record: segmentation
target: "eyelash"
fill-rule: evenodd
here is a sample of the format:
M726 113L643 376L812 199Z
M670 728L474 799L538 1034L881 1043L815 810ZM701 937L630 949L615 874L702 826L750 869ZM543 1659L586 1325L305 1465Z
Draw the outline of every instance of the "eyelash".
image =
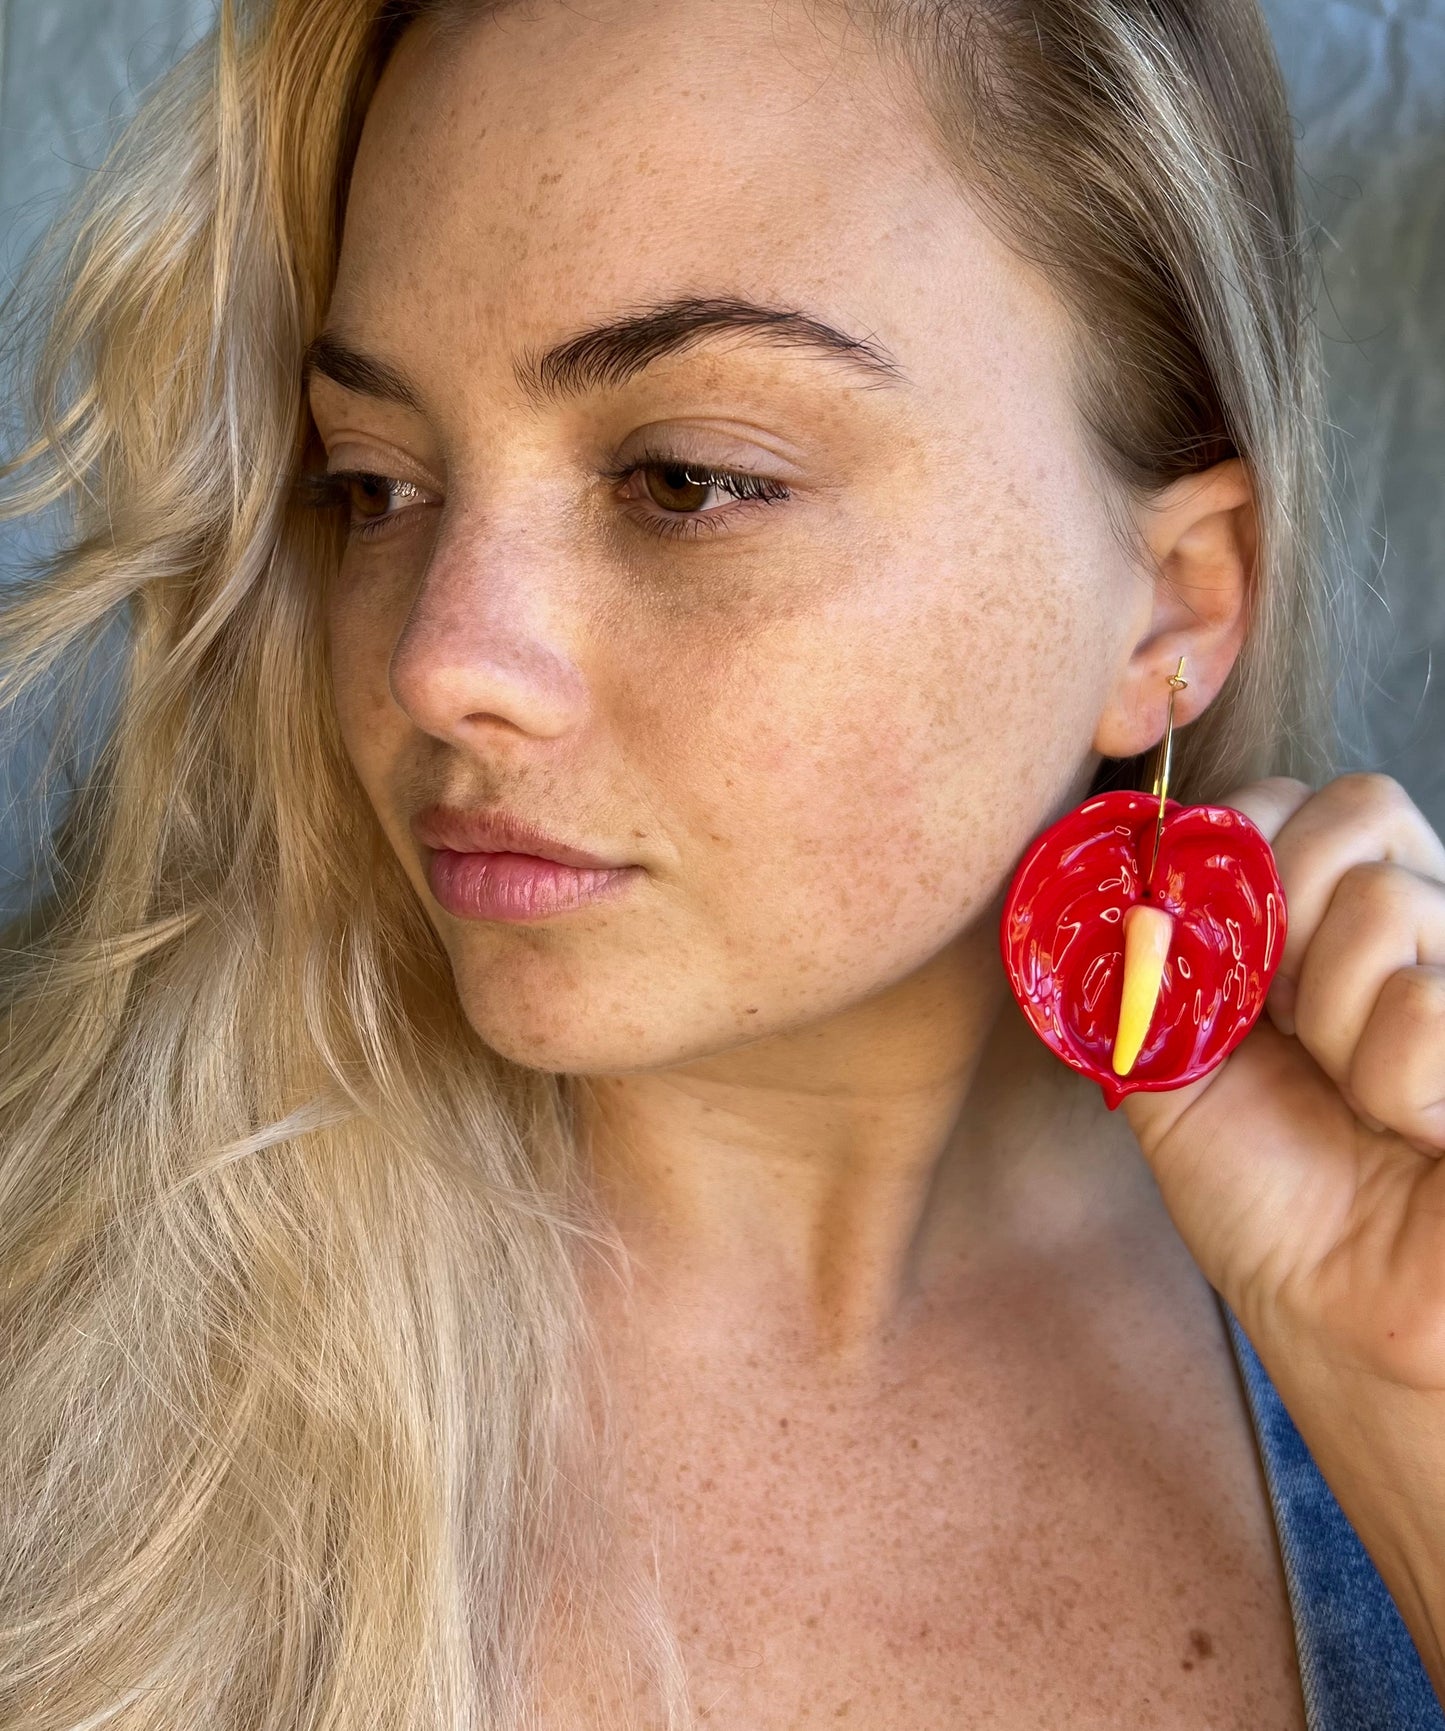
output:
M767 505L787 500L792 494L780 483L749 473L696 465L667 452L649 448L627 464L601 471L605 479L620 483L646 469L682 469L687 484L720 489L744 504ZM299 476L297 496L308 507L324 509L348 505L348 489L353 482L373 482L397 490L421 491L411 481L364 470L353 469L333 471L311 471ZM650 533L664 539L691 539L711 530L712 519L734 517L733 510L659 514L649 513L640 520ZM348 524L348 535L359 540L376 539L405 512L392 511L383 517ZM683 526L696 521L698 528Z

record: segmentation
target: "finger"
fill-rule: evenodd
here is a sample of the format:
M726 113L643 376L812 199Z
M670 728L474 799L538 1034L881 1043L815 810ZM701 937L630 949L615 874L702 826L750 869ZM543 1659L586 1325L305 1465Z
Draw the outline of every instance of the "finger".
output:
M1296 804L1270 838L1286 899L1287 932L1278 972L1266 1002L1272 1017L1284 1033L1294 1033L1293 1012L1303 961L1339 880L1354 865L1386 860L1406 867L1423 877L1445 883L1445 845L1399 783L1387 776L1371 773L1352 773L1338 777ZM1267 817L1289 803L1303 783L1287 782L1275 792L1280 777L1245 788L1233 803L1254 817L1245 800L1264 805Z
M1253 821L1271 843L1285 822L1308 800L1314 797L1314 789L1301 780L1280 775L1261 779L1237 790L1219 802L1243 813Z
M1401 969L1386 979L1359 1041L1347 1080L1347 1089L1357 1109L1413 1142L1422 1152L1445 1155L1445 966L1427 965Z
M1235 791L1221 802L1241 812L1253 821L1272 845L1283 826L1306 802L1314 797L1314 789L1300 779L1281 776L1274 776L1261 779ZM1294 1034L1293 1010L1294 1000L1294 982L1284 980L1277 971L1266 998L1266 1008L1281 1031L1287 1035ZM1287 894L1286 903L1289 912L1289 899Z
M1336 1084L1348 1088L1362 1038L1390 978L1402 970L1445 965L1445 885L1387 860L1353 865L1338 880L1301 965L1294 1016L1296 1036ZM1369 1105L1365 1111L1398 1129L1393 1115Z

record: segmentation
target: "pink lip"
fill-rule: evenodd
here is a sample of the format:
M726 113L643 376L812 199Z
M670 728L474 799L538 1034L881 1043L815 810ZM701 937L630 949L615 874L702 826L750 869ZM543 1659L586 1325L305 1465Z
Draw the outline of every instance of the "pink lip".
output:
M628 862L604 858L557 840L524 820L506 812L471 813L436 802L415 814L410 825L417 840L427 846L459 853L516 853L588 871L606 871L625 866Z
M570 911L617 893L641 871L640 867L581 869L536 856L505 852L464 852L443 848L431 853L426 866L428 881L439 904L457 918L518 923Z

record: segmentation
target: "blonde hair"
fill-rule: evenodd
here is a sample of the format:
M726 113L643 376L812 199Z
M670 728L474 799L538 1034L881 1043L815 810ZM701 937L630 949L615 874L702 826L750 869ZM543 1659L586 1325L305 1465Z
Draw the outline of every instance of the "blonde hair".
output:
M636 1671L669 1727L692 1724L681 1658L654 1584L613 1563L617 1462L587 1298L588 1268L626 1280L621 1248L590 1190L577 1134L580 1079L520 1068L487 1049L464 1021L443 950L349 767L330 704L316 581L340 556L339 523L298 505L293 483L313 444L298 368L328 302L351 163L366 105L398 34L419 16L462 30L499 6L335 0L222 1L215 30L162 79L22 271L5 308L25 360L27 443L4 467L7 517L63 501L72 532L0 600L0 705L16 706L45 681L79 707L107 632L122 626L116 715L53 843L54 889L6 933L0 1139L0 1726L28 1731L299 1731L533 1726L539 1632L560 1626L587 1676ZM1323 510L1319 371L1283 93L1254 0L875 0L866 19L915 66L932 125L1003 233L1042 262L1080 319L1079 404L1110 473L1139 493L1232 451L1252 470L1263 528L1248 644L1222 696L1179 740L1178 795L1205 799L1244 775L1328 765L1328 588L1313 537ZM44 768L42 800L74 729L64 727Z

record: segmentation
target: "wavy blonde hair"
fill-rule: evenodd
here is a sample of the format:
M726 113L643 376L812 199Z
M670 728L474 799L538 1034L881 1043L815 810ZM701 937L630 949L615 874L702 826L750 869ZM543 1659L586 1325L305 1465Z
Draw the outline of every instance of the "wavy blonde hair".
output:
M0 1146L0 1726L35 1731L425 1731L536 1726L540 1632L561 1627L583 1673L644 1676L650 1723L692 1724L682 1661L654 1582L612 1564L617 1460L586 1295L589 1266L626 1280L625 1258L588 1185L576 1109L584 1079L514 1066L481 1044L461 1014L444 952L349 767L331 707L316 579L340 558L339 523L299 505L293 484L315 447L298 369L330 298L350 168L368 98L400 33L418 18L460 32L502 9L495 0L377 5L375 0L222 0L215 30L171 68L28 260L6 304L28 413L23 448L1 468L9 517L61 501L69 514L63 545L13 581L0 606L0 705L50 686L71 706L41 777L44 800L111 627L120 626L118 695L101 750L51 843L52 889L5 934ZM1256 773L1329 769L1332 590L1318 543L1328 507L1320 367L1284 93L1255 0L858 0L851 8L910 77L935 136L1002 235L1041 264L1078 320L1078 407L1124 499L1237 452L1254 480L1261 530L1247 645L1217 702L1179 739L1175 791L1203 800Z

